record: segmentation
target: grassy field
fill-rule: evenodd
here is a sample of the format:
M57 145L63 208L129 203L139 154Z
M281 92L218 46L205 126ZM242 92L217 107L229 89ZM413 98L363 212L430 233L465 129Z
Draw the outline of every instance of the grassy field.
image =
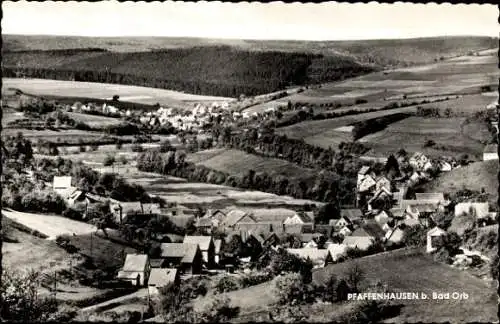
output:
M290 177L302 176L306 177L313 174L313 170L300 167L294 164L283 160L271 158L266 158L244 152L239 150L229 149L225 150L215 149L189 154L187 160L200 164L212 169L233 174L241 174L251 170L258 172L265 172L271 174L281 174Z
M293 138L304 139L307 143L325 148L332 146L334 147L342 141L346 141L347 137L346 133L336 129L356 122L399 113L409 113L416 112L416 107L405 107L395 109L371 112L355 115L315 121L307 121L285 127L279 128L275 132Z
M43 215L31 213L26 213L14 211L2 210L2 214L7 217L30 228L35 229L43 234L49 236L49 238L54 239L57 235L66 234L71 234L76 233L77 235L90 233L96 231L96 227L92 225L85 223L54 215Z
M498 197L498 161L492 160L490 161L476 162L464 167L459 168L443 174L439 177L423 186L422 190L429 192L453 192L465 188L480 191L483 187L490 196L490 201L496 205Z
M495 99L495 97L490 96L481 94L471 95L463 96L455 100L445 101L420 105L418 105L424 108L437 108L442 112L449 108L452 112L459 113L474 113L478 111L484 111L487 106L492 103L498 101L498 94Z
M462 128L465 118L426 118L413 116L389 125L386 129L363 137L359 141L372 149L371 154L380 155L386 155L394 152L402 147L408 152L413 152L422 151L427 154L438 157L443 155L452 156L458 156L465 153L480 159L482 155L483 145L474 139L462 134ZM437 145L433 147L423 147L428 140L433 140Z
M71 118L72 118L77 121L83 122L92 127L104 127L108 126L117 125L123 122L124 121L119 118L114 118L94 115L78 113L68 112L66 114Z
M73 142L77 143L79 139L86 140L96 140L102 137L104 133L87 131L73 129L61 130L51 130L45 129L41 130L29 129L13 128L9 128L2 131L2 136L14 136L19 132L23 133L24 137L31 140L36 143L40 139L53 142L57 142L62 141Z
M230 100L229 98L210 96L195 95L169 90L136 86L112 84L85 82L66 81L41 79L24 79L2 78L2 88L14 88L30 94L39 95L94 98L99 99L110 99L115 95L119 95L121 101L153 105L157 103L182 107L192 106L192 102L208 102Z
M407 250L399 250L391 252L336 264L317 271L313 275L314 281L323 282L331 275L341 276L354 263L358 264L365 272L368 280L378 280L388 284L390 291L415 292L423 292L431 296L432 292L448 293L457 292L469 294L469 300L399 300L394 303L404 305L400 314L396 318L392 318L387 322L441 322L445 321L454 322L490 322L496 320L497 305L495 289L485 281L472 276L467 273L433 261L432 257L422 252L415 255L408 254Z

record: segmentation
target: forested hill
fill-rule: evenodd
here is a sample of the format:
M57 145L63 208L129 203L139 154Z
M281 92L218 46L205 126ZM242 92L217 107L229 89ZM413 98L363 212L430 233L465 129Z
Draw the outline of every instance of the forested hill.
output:
M196 94L236 97L241 94L256 95L281 90L288 86L312 84L321 82L334 81L370 72L374 69L364 66L345 56L326 56L319 54L271 51L249 51L226 46L197 46L189 48L166 49L144 52L114 52L91 48L42 51L38 50L9 52L5 50L3 54L4 77L16 77L20 74L26 77L42 78L135 85L176 90Z

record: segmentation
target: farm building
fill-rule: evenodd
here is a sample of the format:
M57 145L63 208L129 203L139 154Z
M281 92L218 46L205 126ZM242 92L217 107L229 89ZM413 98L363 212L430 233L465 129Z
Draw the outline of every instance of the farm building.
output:
M427 232L427 242L426 249L427 253L431 253L437 250L438 248L442 243L444 238L447 234L446 231L445 231L440 228L436 226Z
M122 280L131 282L134 285L140 286L144 286L147 281L149 275L150 269L149 259L147 255L143 254L127 254L124 264L123 268L118 272L117 278Z
M203 260L201 252L197 244L179 243L161 243L161 257L166 259L167 263L170 268L178 268L181 272L186 273L198 274L202 272L201 271Z
M356 247L359 249L364 250L368 249L376 240L383 239L385 235L385 233L379 225L375 222L367 222L361 227L353 231L351 235L344 238L343 244L353 248Z
M354 230L354 227L351 225L346 225L339 229L338 233L345 237L346 236L348 236L352 234Z
M386 211L381 211L381 212L377 214L374 218L377 223L381 226L383 226L389 222L392 219Z
M202 254L203 261L209 265L213 265L215 256L215 247L214 242L211 236L185 236L183 242L189 244L197 244Z
M173 268L165 268L163 269L157 268L152 269L149 277L148 284L149 294L153 295L157 295L159 292L159 288L163 288L170 284L179 284L179 275L177 269Z
M338 220L334 219L330 220L331 225L332 225L338 230L346 226L352 225L353 224L349 217L348 217L344 215L339 219Z
M310 259L313 263L314 268L321 268L333 262L332 257L328 249L306 248L300 249L286 249L288 253L290 253L304 259Z
M410 165L417 170L424 170L430 167L432 167L432 164L430 165L429 166L430 160L427 156L420 152L416 152L410 157L409 162Z
M483 153L483 161L492 160L497 160L499 159L498 152L498 145L496 144L489 144L485 146Z
M455 204L454 215L456 216L460 216L466 213L472 213L476 218L477 219L489 218L490 217L489 208L489 204L486 202L483 203L479 202L463 202L456 205Z
M402 242L404 234L404 231L399 227L397 227L388 231L387 232L385 236L385 241L389 243L396 244L398 244Z
M309 226L311 227L311 229L314 224L314 213L312 212L299 212L292 216L288 216L283 223L283 224L288 225L294 225L299 224L305 226Z
M361 209L357 208L352 208L348 209L341 209L340 214L341 217L347 217L351 222L355 222L361 220L363 217L363 213Z

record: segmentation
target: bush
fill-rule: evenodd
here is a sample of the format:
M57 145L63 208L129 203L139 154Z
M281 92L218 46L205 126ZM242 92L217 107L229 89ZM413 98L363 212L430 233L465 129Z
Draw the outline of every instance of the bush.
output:
M230 304L230 300L227 296L223 296L219 295L214 297L212 301L201 311L194 314L194 322L207 323L224 323L238 316L240 311L239 307L232 307Z
M107 155L104 160L103 165L106 166L110 166L114 164L115 162L115 157L111 155Z
M446 263L447 264L451 264L452 260L452 259L449 252L445 247L441 247L434 255L434 260L438 262Z
M226 275L221 278L220 278L215 286L215 292L220 293L232 291L240 289L240 285L236 277L227 275Z
M83 153L86 152L86 148L83 144L82 146L79 146L79 152Z
M315 300L315 292L312 286L308 284L304 283L303 279L301 275L297 273L290 273L285 275L279 276L275 279L274 284L274 293L277 298L278 304L283 305L294 305L310 303Z

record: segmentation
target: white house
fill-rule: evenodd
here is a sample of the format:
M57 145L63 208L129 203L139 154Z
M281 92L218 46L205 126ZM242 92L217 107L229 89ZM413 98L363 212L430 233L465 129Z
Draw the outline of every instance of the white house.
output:
M381 212L377 214L374 218L377 223L381 226L385 225L386 224L391 220L391 218L386 211L381 211Z
M489 144L485 146L483 153L483 161L492 160L498 160L499 158L498 153L498 149L497 144Z
M445 231L440 228L436 226L427 232L427 245L426 249L427 253L431 253L437 250L438 246L442 243L444 238L447 234L446 231Z
M347 236L351 235L353 231L352 229L353 228L348 225L343 227L339 230L339 232L343 237Z
M58 193L62 193L66 191L72 187L71 185L72 177L70 176L54 176L53 181L53 190Z
M396 228L390 230L386 232L385 238L386 242L391 242L389 243L397 244L402 242L404 236L404 232L400 227L396 227Z
M430 160L427 156L420 152L415 152L409 160L409 164L413 167L418 170L423 170L427 163L431 161Z

